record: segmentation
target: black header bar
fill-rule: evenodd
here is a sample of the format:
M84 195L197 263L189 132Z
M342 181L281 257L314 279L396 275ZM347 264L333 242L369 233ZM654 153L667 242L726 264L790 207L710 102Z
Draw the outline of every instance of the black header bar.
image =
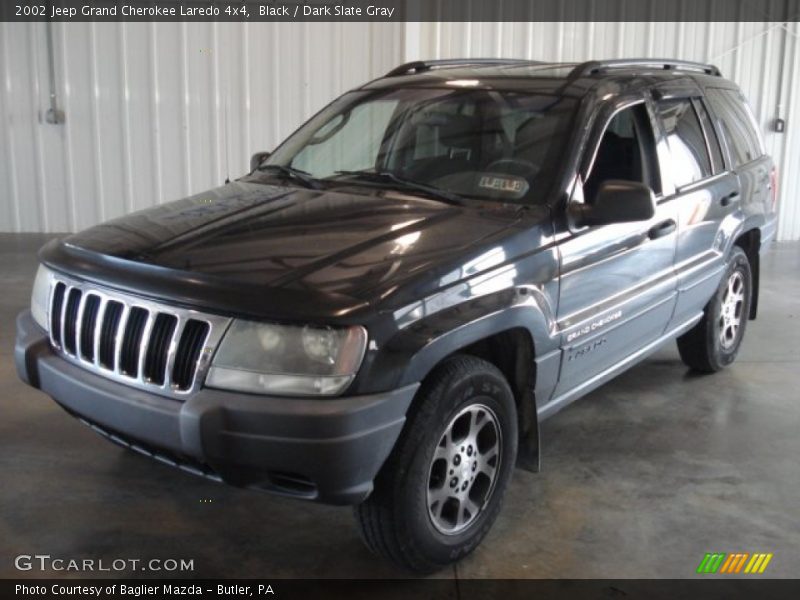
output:
M800 0L453 0L140 0L1 0L0 5L0 21L103 21L120 22L149 21L308 22L314 21L435 22L492 22L629 21L661 22L676 21L741 21L774 22L797 21L800 16Z

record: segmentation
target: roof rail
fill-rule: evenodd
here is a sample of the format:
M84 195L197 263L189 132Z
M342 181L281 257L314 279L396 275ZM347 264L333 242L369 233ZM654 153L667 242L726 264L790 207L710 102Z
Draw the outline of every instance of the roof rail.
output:
M464 58L460 59L444 59L436 60L414 61L402 64L388 72L384 77L392 77L425 72L435 68L451 66L490 66L539 65L548 63L523 59L483 58Z
M718 77L722 76L720 70L714 65L688 61L667 59L648 59L623 59L587 61L575 67L569 75L569 79L576 79L610 69L622 69L634 67L649 67L667 70L684 70L695 71Z

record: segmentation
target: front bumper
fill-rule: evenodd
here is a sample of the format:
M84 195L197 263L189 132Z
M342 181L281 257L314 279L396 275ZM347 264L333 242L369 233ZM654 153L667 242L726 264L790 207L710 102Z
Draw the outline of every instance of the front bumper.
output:
M68 362L53 352L46 334L35 322L27 310L18 316L15 361L20 379L51 396L62 407L113 440L180 467L221 479L228 483L333 504L355 504L364 500L372 490L374 479L399 437L407 410L419 384L376 395L328 399L285 398L228 392L202 388L182 402L111 381Z

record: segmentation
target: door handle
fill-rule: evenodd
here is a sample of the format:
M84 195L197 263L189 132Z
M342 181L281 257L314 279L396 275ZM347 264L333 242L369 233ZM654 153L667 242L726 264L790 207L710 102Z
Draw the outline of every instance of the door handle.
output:
M721 198L720 203L723 207L730 205L733 201L737 199L740 195L738 191L735 191Z
M654 226L649 230L648 235L649 239L656 239L668 235L672 233L676 230L676 222L672 219L668 219Z

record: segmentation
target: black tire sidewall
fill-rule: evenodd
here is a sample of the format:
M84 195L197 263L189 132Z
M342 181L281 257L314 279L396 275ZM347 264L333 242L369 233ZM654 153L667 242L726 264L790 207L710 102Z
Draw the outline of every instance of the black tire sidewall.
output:
M469 373L449 383L438 398L430 398L436 402L428 422L412 431L405 442L417 446L409 461L404 485L400 488L396 506L402 508L398 518L404 542L414 548L430 562L444 565L456 561L470 552L478 545L491 527L501 507L504 493L513 471L517 447L517 419L513 395L505 379L490 365L476 359L476 365L485 364L486 368L476 367ZM488 504L473 523L463 533L452 535L441 534L434 526L428 513L427 492L431 463L435 449L445 429L458 412L473 404L483 404L492 410L497 418L501 431L502 441L500 469Z
M706 342L708 345L710 357L714 367L718 369L727 366L735 360L744 337L747 322L749 315L752 296L752 278L750 265L746 255L740 248L735 247L732 253L719 287L709 307L707 318ZM745 288L744 300L741 321L735 342L730 348L723 348L719 335L719 320L722 306L722 302L730 277L737 271L742 274Z

